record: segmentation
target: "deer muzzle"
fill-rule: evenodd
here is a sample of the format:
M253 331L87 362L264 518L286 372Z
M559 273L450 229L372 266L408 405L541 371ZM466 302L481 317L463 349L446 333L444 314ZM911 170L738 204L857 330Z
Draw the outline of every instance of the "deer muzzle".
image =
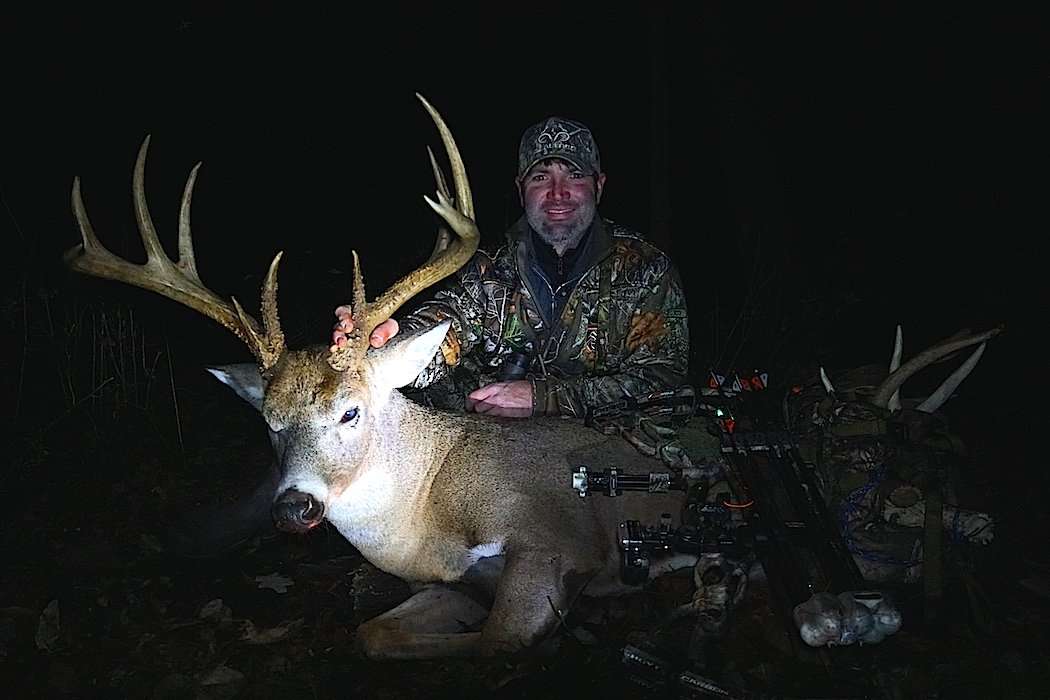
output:
M271 510L273 519L277 528L284 531L298 533L305 532L320 524L324 516L324 505L309 494L289 488L275 500Z

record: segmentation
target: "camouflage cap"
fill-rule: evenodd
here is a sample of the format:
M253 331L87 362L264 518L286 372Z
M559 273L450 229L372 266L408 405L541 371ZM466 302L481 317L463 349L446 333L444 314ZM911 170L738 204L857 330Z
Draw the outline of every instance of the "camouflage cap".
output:
M595 175L601 172L599 153L597 145L590 130L584 125L578 122L560 117L552 116L530 127L524 132L519 145L518 179L520 180L536 163L551 158L561 158L573 164L585 173Z

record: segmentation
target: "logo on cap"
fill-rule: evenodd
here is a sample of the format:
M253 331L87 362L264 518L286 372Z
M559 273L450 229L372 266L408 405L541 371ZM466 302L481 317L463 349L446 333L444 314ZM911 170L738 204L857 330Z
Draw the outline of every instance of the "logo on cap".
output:
M551 158L560 158L568 161L587 174L595 174L600 172L600 162L597 146L589 129L584 125L574 121L557 117L551 117L527 129L519 144L519 160L518 177L521 177L538 162Z

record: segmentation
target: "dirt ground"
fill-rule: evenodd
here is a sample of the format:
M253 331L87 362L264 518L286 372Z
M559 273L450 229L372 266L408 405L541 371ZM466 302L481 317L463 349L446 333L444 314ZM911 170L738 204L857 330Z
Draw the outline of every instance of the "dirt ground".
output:
M224 557L202 560L173 557L165 548L165 531L176 515L196 506L223 502L250 484L269 459L262 427L250 409L208 387L181 394L183 446L174 443L149 414L124 413L115 432L97 424L64 421L45 437L24 442L10 481L9 519L2 532L4 565L0 574L0 677L5 697L141 698L252 698L559 697L676 697L674 686L648 688L621 659L626 644L655 652L671 671L692 670L758 697L843 697L818 658L796 660L789 652L784 623L770 607L765 583L758 576L733 618L726 637L708 647L703 666L687 656L693 621L664 622L667 611L690 597L689 576L668 577L625 599L580 602L539 656L524 659L379 663L368 661L354 647L355 626L408 596L407 585L371 567L334 529L322 528L307 537L280 535L255 539ZM944 613L935 625L925 625L915 607L921 593L904 591L905 625L899 633L874 646L830 651L862 661L854 675L881 669L881 698L1042 698L1050 692L1050 659L1047 626L1050 616L1050 559L1046 554L1045 476L1026 462L1038 454L1024 438L1048 427L1045 415L975 412L958 416L960 431L972 446L966 496L997 516L996 537L972 568L977 586L964 587L957 572L947 574Z

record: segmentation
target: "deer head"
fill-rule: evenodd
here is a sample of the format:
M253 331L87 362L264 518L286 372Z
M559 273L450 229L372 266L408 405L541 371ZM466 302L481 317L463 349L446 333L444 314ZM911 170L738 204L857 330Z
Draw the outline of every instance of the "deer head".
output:
M339 497L358 477L357 466L368 463L398 418L386 409L400 386L410 383L434 356L449 327L447 322L424 332L399 336L378 351L367 345L371 332L414 295L459 269L476 251L480 236L475 224L471 193L464 166L452 136L439 114L425 99L417 95L437 126L451 165L456 198L452 198L432 152L430 157L437 182L437 201L423 197L456 234L455 238L442 226L432 255L421 267L397 281L374 301L368 302L356 251L354 257L353 315L356 324L347 344L332 351L326 345L297 350L287 349L277 313L277 270L282 254L275 255L261 290L262 324L248 314L234 298L228 302L205 287L197 273L190 229L190 204L199 163L191 172L183 193L179 217L178 261L171 261L161 246L145 201L144 173L149 137L141 145L134 171L133 194L137 223L148 258L144 265L135 265L107 251L94 232L81 199L79 177L73 181L72 204L83 242L66 252L65 261L75 271L139 286L189 306L221 324L247 343L256 363L210 368L212 373L260 411L266 421L278 459L291 484L310 483L310 489L287 487L275 502L275 516L282 527L293 530L310 529L325 516L325 502Z
M944 517L952 534L982 542L991 536L991 520L987 515L957 508L950 472L939 467L947 453L964 454L963 444L950 429L941 407L979 362L988 341L1004 330L1000 326L977 334L965 329L902 362L903 348L902 330L898 325L888 371L886 365L861 367L837 374L834 384L821 367L819 385L805 391L796 414L805 436L800 442L800 452L815 466L822 497L835 514L842 533L865 578L872 581L911 580L920 573L915 552L923 537L925 492L931 485L945 498ZM949 360L972 346L978 346L929 396L921 400L903 400L899 392L907 380L941 360Z

